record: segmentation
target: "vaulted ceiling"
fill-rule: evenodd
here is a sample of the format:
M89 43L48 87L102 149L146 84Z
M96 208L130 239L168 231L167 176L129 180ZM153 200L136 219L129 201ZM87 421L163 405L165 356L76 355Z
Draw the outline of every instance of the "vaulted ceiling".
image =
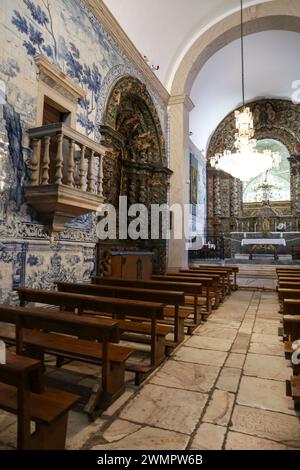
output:
M176 70L185 53L199 36L211 26L220 20L240 9L240 0L103 0L129 37L143 56L147 56L152 64L160 67L156 74L163 84L169 91ZM244 0L244 7L272 0Z
M151 64L159 66L159 70L155 72L165 87L170 91L173 79L180 62L195 40L214 24L240 9L240 0L103 0L142 55L148 57ZM240 41L233 41L213 55L202 69L196 79L190 96L195 105L190 117L190 129L193 133L192 139L197 146L206 150L211 135L221 120L230 112L241 104L241 82ZM300 79L300 66L299 55L300 33L276 30L252 34L245 37L245 58L246 100L250 101L260 97L273 97L292 98L292 82ZM244 0L244 7L254 5L272 0Z

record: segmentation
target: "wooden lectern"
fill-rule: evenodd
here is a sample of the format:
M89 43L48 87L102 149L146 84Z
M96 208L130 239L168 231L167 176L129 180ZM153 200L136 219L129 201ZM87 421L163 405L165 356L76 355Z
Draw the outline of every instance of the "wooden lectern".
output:
M153 267L152 269L152 264L153 252L145 252L139 251L135 252L125 251L111 251L111 276L113 277L127 279L146 279L150 280L152 275Z

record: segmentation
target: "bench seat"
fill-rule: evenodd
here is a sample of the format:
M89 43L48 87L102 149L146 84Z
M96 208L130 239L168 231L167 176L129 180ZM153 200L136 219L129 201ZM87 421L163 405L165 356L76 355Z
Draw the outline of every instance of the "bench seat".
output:
M47 333L34 330L24 330L24 335L23 340L25 344L43 349L47 354L62 354L66 357L78 360L90 361L100 363L102 356L102 344L82 339L79 339L69 336L52 333ZM123 346L110 343L109 352L109 358L111 362L122 363L127 360L134 350ZM0 327L0 337L8 342L15 343L15 327L13 326Z
M75 405L79 398L77 395L58 389L46 388L42 394L30 393L30 411L32 420L41 424L47 423L48 424L61 417L66 411L66 409L70 409ZM18 410L17 401L17 388L13 386L1 383L0 386L0 408L10 413L17 414Z

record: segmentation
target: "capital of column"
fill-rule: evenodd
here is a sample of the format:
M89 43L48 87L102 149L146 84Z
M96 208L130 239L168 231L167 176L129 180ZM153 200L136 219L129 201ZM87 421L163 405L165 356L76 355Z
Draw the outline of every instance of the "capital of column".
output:
M189 112L193 110L192 109L196 106L194 104L188 95L172 95L169 100L169 101L168 105L171 106L175 105L179 105L183 104Z

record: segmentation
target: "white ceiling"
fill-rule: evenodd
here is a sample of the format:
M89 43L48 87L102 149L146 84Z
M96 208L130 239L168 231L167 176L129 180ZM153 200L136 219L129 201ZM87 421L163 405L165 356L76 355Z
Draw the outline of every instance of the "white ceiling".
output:
M199 149L206 149L211 135L224 117L242 103L240 47L240 41L236 40L217 52L205 65L200 72L194 84L191 94L191 98L195 105L195 109L190 113L190 129L193 133L192 139ZM246 102L257 98L270 97L291 99L293 91L291 83L295 80L300 80L300 65L299 56L300 34L286 31L269 31L250 35L245 38L245 76Z
M169 92L175 73L184 55L198 37L211 26L240 8L240 0L103 0L142 55L146 55L152 64L161 66L156 74ZM199 149L206 149L211 135L223 118L230 112L241 104L241 88L240 41L235 41L216 53L206 64L200 72L194 84L191 94L195 107L190 116L190 129L193 133L192 139ZM250 101L259 97L273 97L292 98L292 81L300 79L299 42L300 34L284 31L270 31L245 36L246 100ZM272 0L244 0L244 6L252 5Z
M160 67L156 74L166 88L170 91L172 80L180 62L184 55L197 38L212 25L228 15L240 9L240 0L103 0L129 37L143 56L147 56L152 64ZM273 0L244 0L244 7L251 5Z

